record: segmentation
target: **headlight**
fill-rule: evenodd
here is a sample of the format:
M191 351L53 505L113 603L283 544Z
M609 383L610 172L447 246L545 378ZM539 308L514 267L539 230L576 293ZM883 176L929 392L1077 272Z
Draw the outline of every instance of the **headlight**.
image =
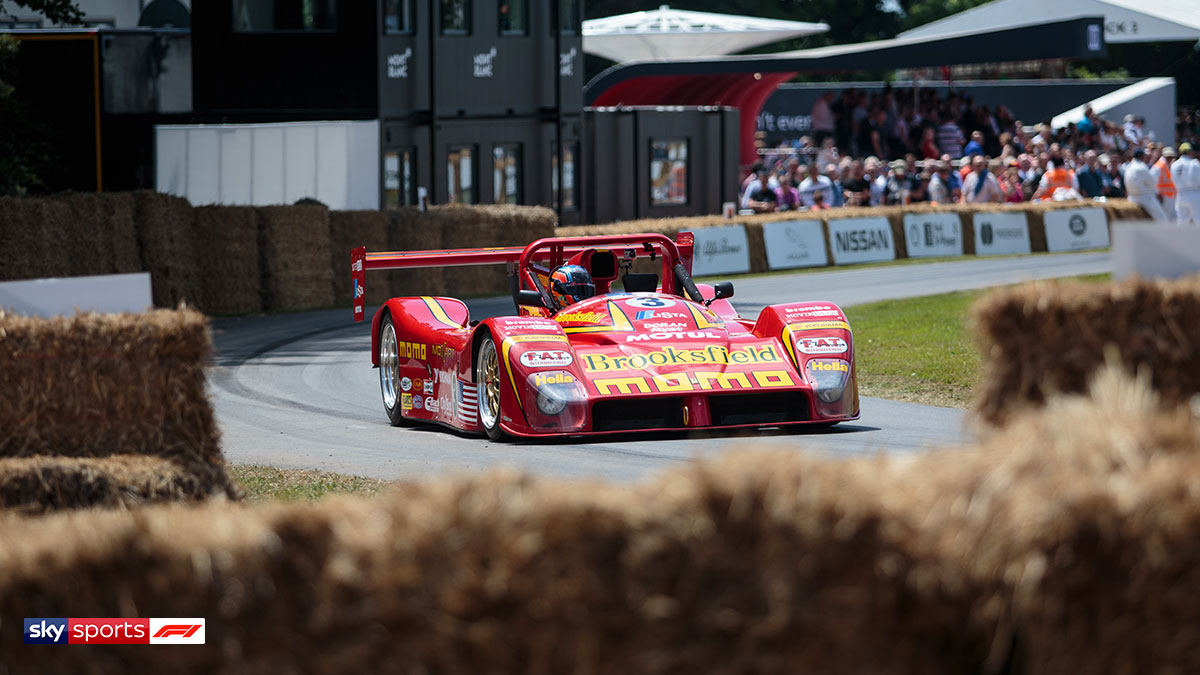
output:
M568 399L567 392L560 386L549 385L538 388L537 403L538 410L544 414L549 415L558 415L565 409Z
M536 392L536 405L539 412L545 415L554 416L561 414L569 403L580 400L584 398L576 379L571 373L563 371L539 371L528 376L528 384L530 389Z
M841 398L849 376L850 366L848 362L840 359L810 359L807 363L805 368L808 379L813 386L819 399L827 403L832 403Z

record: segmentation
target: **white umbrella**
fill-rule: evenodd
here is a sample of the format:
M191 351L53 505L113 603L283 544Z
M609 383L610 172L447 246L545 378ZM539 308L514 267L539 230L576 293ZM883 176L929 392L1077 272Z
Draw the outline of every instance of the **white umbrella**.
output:
M754 47L812 34L828 32L828 24L770 19L671 9L665 4L658 9L583 21L583 51L618 62L638 60L660 60L731 54Z

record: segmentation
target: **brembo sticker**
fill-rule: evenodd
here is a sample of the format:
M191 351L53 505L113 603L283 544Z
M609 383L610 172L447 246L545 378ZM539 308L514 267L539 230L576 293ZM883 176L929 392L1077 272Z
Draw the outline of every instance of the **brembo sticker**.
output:
M573 357L569 352L561 350L529 350L521 354L520 359L520 363L526 367L535 368L562 367L570 366L573 362Z
M798 350L803 353L809 355L836 354L844 353L847 349L847 344L841 337L820 337L818 338L802 338L797 341L796 345Z

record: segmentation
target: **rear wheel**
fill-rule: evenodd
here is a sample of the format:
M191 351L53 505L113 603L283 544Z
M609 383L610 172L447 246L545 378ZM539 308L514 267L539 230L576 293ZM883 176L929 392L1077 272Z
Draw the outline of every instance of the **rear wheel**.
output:
M402 416L401 408L402 393L400 383L401 382L396 334L391 316L384 316L380 331L378 362L381 391L384 408L392 425L397 426L405 426L412 422Z
M499 361L495 344L491 336L487 335L483 339L476 358L475 369L476 381L478 388L478 406L480 423L488 437L493 441L501 440L505 435L500 427L501 403L502 389L500 383Z

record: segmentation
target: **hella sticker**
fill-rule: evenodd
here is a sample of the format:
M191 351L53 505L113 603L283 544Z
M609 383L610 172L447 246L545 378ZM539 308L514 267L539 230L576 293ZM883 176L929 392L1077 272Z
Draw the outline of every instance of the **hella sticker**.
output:
M573 357L569 352L561 350L528 350L521 354L520 359L520 363L525 366L531 368L564 367L571 365L573 362Z
M821 337L819 338L802 338L797 341L796 345L798 350L807 355L839 354L847 351L847 343L841 337Z

